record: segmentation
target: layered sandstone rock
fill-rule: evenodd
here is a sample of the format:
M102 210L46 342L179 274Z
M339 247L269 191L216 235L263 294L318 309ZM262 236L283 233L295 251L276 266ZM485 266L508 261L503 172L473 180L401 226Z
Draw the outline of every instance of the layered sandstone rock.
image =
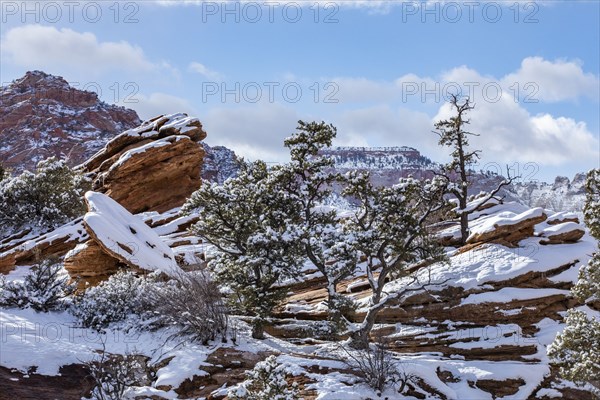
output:
M81 171L90 175L94 181L92 190L107 194L133 213L152 211L163 212L181 205L201 184L200 172L204 155L204 151L197 141L204 139L206 135L199 121L184 114L175 114L164 116L160 116L145 122L137 128L124 132L113 139L99 152L79 167Z
M446 395L434 398L451 398L452 389L462 386L471 388L474 398L498 398L510 396L517 398L540 398L551 389L566 399L593 399L590 393L561 383L546 354L546 348L562 328L565 312L580 305L570 292L578 271L597 247L596 241L584 232L583 227L571 221L553 225L545 222L547 211L506 203L475 212L472 216L472 237L483 241L469 244L452 252L449 264L435 264L416 270L420 283L431 281L428 290L400 297L390 302L379 314L373 336L387 341L391 349L405 358L412 353L417 361L429 357L428 365L438 365L437 376L447 390ZM316 277L289 286L289 294L268 332L289 341L305 344L316 344L327 337L318 335L327 316L325 283L323 278ZM358 303L358 312L347 316L352 322L362 322L371 293L366 276L357 276L338 285L338 290ZM408 278L388 281L385 292L394 294L413 284ZM553 238L555 246L542 246ZM464 371L478 371L472 375ZM454 226L444 229L458 229Z
M585 232L585 228L577 223L570 221L552 225L542 231L541 236L548 238L539 242L544 245L551 244L571 243L576 242L584 236Z
M0 162L18 172L26 169L33 170L37 162L50 156L65 157L70 165L76 165L84 161L100 149L105 142L120 132L138 125L141 121L135 111L100 101L97 94L91 91L81 90L71 85L61 77L53 76L40 71L32 71L0 89L0 134L2 141L0 148Z
M106 195L94 192L88 192L85 197L89 212L83 217L83 224L90 238L87 242L78 246L66 255L65 266L72 278L80 280L82 286L88 284L95 284L115 273L120 266L138 271L160 271L170 275L175 275L181 271L177 265L175 255L168 245L161 239L157 233L140 218L131 214L118 203Z
M94 179L94 190L108 195L132 213L153 212L148 218L148 224L157 229L160 235L170 235L164 240L172 247L194 244L198 241L186 234L187 228L195 221L194 217L184 218L167 211L180 207L184 202L200 185L200 173L204 152L198 141L207 137L199 120L184 114L174 114L154 118L118 135L86 162L76 168ZM87 241L89 236L82 220L78 219L40 237L26 231L0 241L0 273L9 273L16 265L32 263L36 257L63 256L78 245ZM81 255L80 264L70 256L68 260L69 267L78 272L84 267L83 260L98 252L96 246L89 246ZM190 263L190 259L201 257L195 250L183 249L176 256L183 262ZM101 258L99 262L108 272L107 260ZM87 275L92 279L96 272L91 272Z

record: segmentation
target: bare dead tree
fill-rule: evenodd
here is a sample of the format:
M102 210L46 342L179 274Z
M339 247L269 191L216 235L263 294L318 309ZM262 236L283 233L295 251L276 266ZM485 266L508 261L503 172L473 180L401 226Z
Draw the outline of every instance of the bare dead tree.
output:
M479 136L479 134L467 131L466 127L470 122L465 115L475 107L468 97L462 103L457 95L451 94L450 103L455 112L454 116L446 120L441 120L436 123L434 132L439 136L439 145L450 147L452 151L452 161L446 165L442 174L448 181L455 183L448 186L448 192L458 200L458 214L460 218L461 236L461 244L465 244L469 234L469 225L468 216L477 208L467 209L468 189L471 184L471 175L469 166L474 164L480 157L481 150L469 151L469 136ZM492 199L502 188L512 183L517 177L511 177L507 167L508 177L478 203L478 206L482 206Z

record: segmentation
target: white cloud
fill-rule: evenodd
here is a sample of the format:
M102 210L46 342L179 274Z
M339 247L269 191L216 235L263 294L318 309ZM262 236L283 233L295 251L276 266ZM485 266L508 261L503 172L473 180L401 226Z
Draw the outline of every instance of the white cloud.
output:
M142 49L125 41L113 42L100 42L94 34L89 32L82 33L66 28L58 29L54 27L37 25L26 25L9 29L1 40L1 57L14 64L32 69L50 69L55 68L84 70L89 73L97 73L114 70L146 71L168 67L163 63L155 64L147 59Z
M502 80L505 87L511 86L517 83L522 87L529 82L535 85L531 88L539 88L539 93L534 95L542 101L554 102L573 99L583 96L598 100L600 88L600 81L598 77L591 73L583 72L580 61L571 61L561 60L549 61L539 57L528 57L523 60L519 69L514 73L505 76Z
M387 105L379 105L345 112L335 117L333 122L338 128L338 137L335 144L343 145L364 146L418 146L420 150L425 151L433 146L435 139L435 135L431 133L432 125L430 117L423 113L403 108L393 109Z
M598 138L591 133L584 122L561 116L557 117L548 114L532 115L513 100L511 96L504 94L500 100L494 103L483 101L478 102L476 108L469 113L470 123L467 130L481 135L470 139L473 148L482 149L485 162L511 163L516 162L524 163L531 162L543 166L555 166L570 163L582 165L588 165L598 159ZM444 103L433 120L447 119L452 113L449 105Z
M185 99L163 93L156 92L158 93L153 93L148 96L138 94L134 97L139 101L136 103L121 104L127 107L132 108L136 111L142 120L146 120L159 115L180 112L184 112L189 115L198 117L200 116L197 110Z
M199 74L209 79L221 79L222 75L219 73L208 68L204 65L198 62L191 62L188 66L188 70Z
M281 162L287 160L287 151L283 146L284 139L292 134L296 128L297 122L301 118L293 109L275 103L270 104L259 104L249 107L225 108L212 108L201 119L208 136L206 140L210 145L223 145L232 149L238 154L250 159L261 159L268 162Z

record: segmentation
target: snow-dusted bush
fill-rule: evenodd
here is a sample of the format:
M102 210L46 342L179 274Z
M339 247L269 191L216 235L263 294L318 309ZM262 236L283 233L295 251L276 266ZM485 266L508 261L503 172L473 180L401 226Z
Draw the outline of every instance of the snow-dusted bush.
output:
M584 215L586 224L590 230L591 234L600 241L600 169L593 169L588 172L586 182L586 202L584 208Z
M107 327L110 323L124 321L130 316L141 315L149 311L153 306L148 295L151 286L155 284L156 275L152 274L145 276L136 276L132 271L120 271L95 287L90 287L81 295L76 298L71 312L81 321L83 326L99 330Z
M84 363L89 371L89 376L93 381L95 385L91 393L91 398L95 400L119 400L130 398L127 393L132 387L150 383L145 378L145 363L142 362L143 357L132 354L118 355L107 354L103 349L98 357L88 362Z
M402 392L408 382L412 379L412 375L402 372L398 361L394 359L393 354L389 351L384 341L380 340L365 348L358 350L349 349L342 347L347 356L344 362L352 369L362 382L366 384L374 390L380 393L389 385L399 385L398 391Z
M579 384L589 383L600 391L600 320L592 315L588 316L585 312L577 310L570 310L565 320L566 326L565 330L557 335L556 339L548 349L548 354L560 367L560 372L563 377ZM600 245L586 266L581 267L578 281L572 289L572 294L584 303L600 303ZM591 233L596 239L600 241L600 169L589 171L586 184L587 193L584 214L586 223Z
M299 392L296 382L290 385L287 380L290 375L288 368L285 364L279 364L275 356L271 355L262 362L257 363L253 370L246 373L247 377L245 381L230 389L227 396L231 400L294 400L299 399Z
M180 335L188 335L198 341L206 344L209 340L215 340L219 335L224 341L227 335L228 321L227 311L218 287L205 271L193 271L179 276L172 284L163 287L155 286L151 289L150 295L156 305L155 314L157 318L156 323L161 325L176 326Z
M583 311L570 310L565 320L566 326L565 330L559 334L548 350L549 355L560 367L560 372L561 376L580 384L588 383L600 390L600 321L592 317L589 319Z
M12 231L24 228L30 228L48 230L63 224L83 214L85 210L83 195L91 186L90 180L69 168L64 160L58 160L54 157L38 162L35 173L26 171L16 177L0 180L0 235L7 234Z
M32 267L30 271L23 281L14 281L8 282L0 280L0 306L24 308L30 307L37 311L41 311L46 312L52 310L58 310L65 307L64 299L75 291L75 284L68 284L69 277L58 259L53 259L49 258L41 261Z

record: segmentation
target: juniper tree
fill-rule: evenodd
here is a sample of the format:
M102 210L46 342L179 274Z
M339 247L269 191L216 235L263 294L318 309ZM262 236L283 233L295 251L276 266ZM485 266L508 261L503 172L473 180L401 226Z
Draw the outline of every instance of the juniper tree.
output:
M199 211L199 222L192 226L191 230L215 246L218 251L215 257L209 261L209 267L215 271L218 281L231 289L233 294L230 298L231 305L242 313L255 317L252 334L253 338L263 338L265 321L271 314L274 308L285 295L284 291L275 287L283 278L295 276L302 259L298 246L299 240L287 214L289 206L285 197L275 192L270 184L268 168L264 162L259 161L251 163L244 163L238 176L227 180L222 185L204 182L199 190L195 192L183 207L183 212L188 213L195 209Z
M372 293L364 319L350 334L352 347L362 349L368 347L368 337L376 321L377 314L392 300L401 298L409 293L423 289L428 282L417 287L409 286L392 294L384 293L384 286L387 280L392 275L396 278L408 275L410 266L421 260L436 261L444 259L443 252L427 228L429 218L444 206L443 195L446 183L444 179L438 178L423 183L411 178L401 179L399 183L390 187L375 187L371 182L369 174L354 171L346 175L347 186L343 193L358 202L358 208L345 224L345 233L349 244L358 251L364 260L367 277ZM415 277L410 284L418 283Z
M458 214L460 218L461 238L461 244L465 244L469 234L468 215L475 211L475 209L467 209L468 195L468 189L471 184L471 166L475 164L480 156L481 150L469 150L469 136L480 136L475 133L467 131L466 127L470 122L465 115L475 107L467 97L462 103L457 95L451 94L450 104L455 113L450 119L438 121L435 125L435 132L439 137L439 145L450 147L452 151L451 155L452 161L444 167L443 176L453 185L448 185L448 190L458 201ZM479 206L484 205L496 195L502 187L509 185L514 179L508 173L508 178L499 183L497 187L481 200Z
M335 173L333 160L329 157L320 154L320 150L330 147L336 135L336 129L332 124L298 121L297 131L284 141L284 145L289 149L291 161L285 165L274 168L273 177L279 192L289 201L289 214L301 239L303 254L325 278L328 298L329 319L333 324L334 331L341 329L345 324L343 312L352 305L337 293L337 285L354 271L357 259L357 253L353 247L349 246L342 230L342 224L335 209L324 206L325 200L331 195L333 185L339 181L339 174Z
M3 179L0 183L0 225L5 229L0 229L0 235L8 233L12 230L27 228L49 230L67 222L83 214L86 210L83 199L83 195L91 186L91 181L68 167L65 161L51 157L38 163L35 173L26 171L15 177Z
M600 391L600 319L592 315L587 316L585 312L578 310L569 310L565 322L566 326L563 332L559 333L548 350L549 356L559 365L561 375L565 378L580 384L590 384ZM600 307L600 245L586 266L581 267L578 281L572 289L573 295L581 301L596 309ZM586 185L587 192L584 210L585 221L592 235L600 242L600 169L590 170L587 176Z

